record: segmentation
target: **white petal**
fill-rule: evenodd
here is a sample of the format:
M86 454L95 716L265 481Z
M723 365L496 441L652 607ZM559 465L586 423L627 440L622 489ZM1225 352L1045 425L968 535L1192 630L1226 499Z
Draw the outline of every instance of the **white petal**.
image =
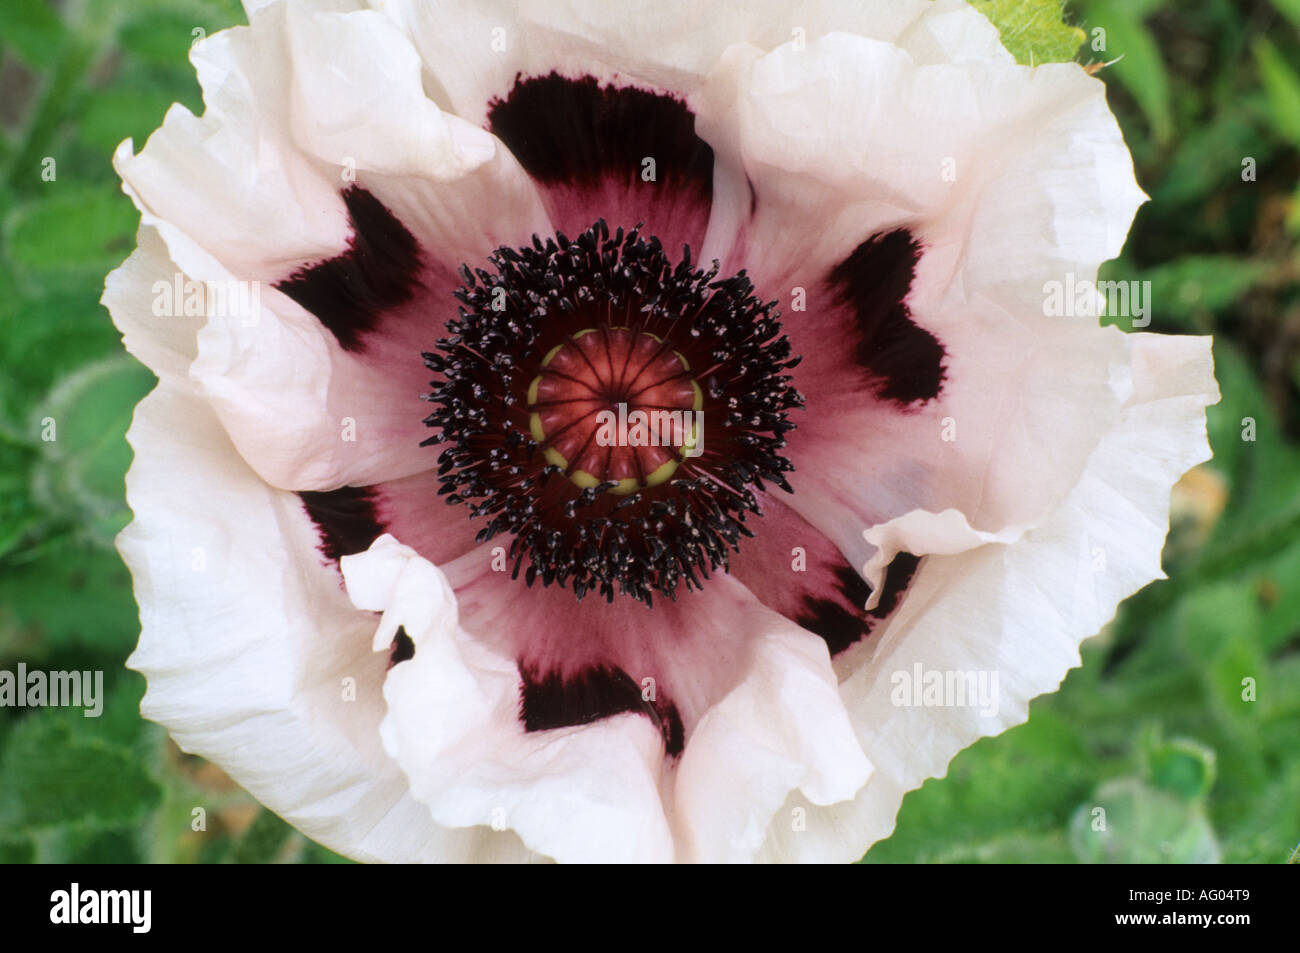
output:
M821 640L771 612L746 636L756 644L753 663L744 681L706 713L689 740L679 765L674 792L683 840L683 859L705 862L747 862L763 844L767 827L794 824L794 816L772 816L796 788L811 804L828 805L853 798L873 770L855 736L837 689L826 646Z
M113 160L127 190L150 224L155 218L174 258L195 278L219 281L230 276L271 281L296 261L322 259L347 240L346 220L337 201L339 182L291 144L289 106L284 91L289 84L289 62L278 34L265 26L283 19L283 5L261 14L262 28L236 27L198 41L191 54L204 93L205 113L199 118L175 104L137 156L129 139L120 146Z
M404 767L413 791L439 823L455 828L478 824L513 828L530 848L561 861L671 861L674 845L657 788L664 758L660 736L647 719L631 713L617 716L586 726L528 734L520 720L520 676L514 661L470 637L457 627L455 598L441 571L390 536L383 536L365 553L345 558L342 566L350 595L359 607L385 610L379 629L386 637L402 625L414 642L414 657L391 668L383 689L389 710L381 729L387 751ZM387 648L383 638L376 637L376 647Z
M1022 535L1024 528L1014 527L994 533L974 530L961 510L947 509L938 513L918 509L863 531L863 537L876 550L862 570L862 575L871 582L881 580L887 567L898 553L951 556L986 544L998 543L1005 544L1013 543ZM874 609L880 600L881 588L877 583L864 608Z
M794 379L820 410L790 436L791 455L812 462L795 475L793 506L860 566L872 553L860 533L916 509L961 511L977 532L1021 531L1052 510L1076 482L1089 453L1117 415L1127 362L1119 332L1098 330L1095 317L1065 319L1045 313L1045 278L1093 279L1100 262L1115 255L1141 198L1118 128L1106 107L1103 86L1074 65L1022 68L1004 57L925 65L904 48L858 36L831 34L800 49L792 43L765 54L755 48L731 47L696 100L702 133L718 148L720 161L739 164L756 189L756 213L743 227L728 267L748 267L762 296L786 303L803 288L807 311L785 310L784 327L805 363ZM946 378L939 399L904 408L843 389L831 371L848 363L816 319L837 306L825 282L829 272L867 238L905 226L925 249L907 300L912 320L944 345Z
M799 36L810 42L830 32L845 31L901 45L923 62L987 58L1010 59L991 24L961 0L862 0L858 2L755 0L625 0L613 4L599 0L484 0L471 4L429 0L372 0L372 4L399 23L421 50L433 86L445 96L444 103L475 124L483 123L490 100L505 95L516 76L587 73L599 76L615 71L634 82L661 86L689 96L729 45L746 42L766 50Z
M156 302L174 299L177 282L183 290L189 280L174 263L156 229L142 224L137 233L138 247L124 263L107 277L102 301L122 334L126 349L162 379L184 380L197 351L195 336L203 318L167 313L157 314Z
M404 777L383 751L378 734L384 661L369 650L374 617L354 609L317 553L315 530L295 496L266 487L242 462L212 414L178 382L164 383L139 406L129 438L138 455L127 479L127 497L136 519L119 537L119 549L132 572L144 630L129 663L149 681L141 713L165 725L181 748L212 760L272 810L327 847L359 860L413 861L526 856L514 836L485 830L445 831L409 795Z
M323 489L395 479L428 469L435 457L417 444L427 435L419 399L429 376L418 355L444 332L442 321L454 314L454 269L463 261L477 262L501 242L519 242L550 227L534 187L510 155L488 134L438 110L424 95L415 50L390 21L373 12L317 13L295 4L276 4L256 14L250 27L224 31L197 45L194 56L208 109L201 119L176 106L137 157L126 142L115 159L127 189L188 276L225 284L251 282L261 305L249 313L214 313L202 330L192 372L245 458L270 484L291 489ZM354 182L370 190L416 236L434 274L424 299L391 320L403 330L364 355L347 352L318 319L272 287L301 267L341 254L351 237L341 191Z
M290 6L285 27L293 80L291 116L296 144L324 162L352 174L389 206L435 257L453 269L463 262L477 262L504 242L518 244L550 229L536 191L507 149L480 127L437 107L422 87L420 55L391 20L374 11L351 14L311 14Z
M729 576L716 577L706 593L687 596L689 637L637 606L626 617L634 622L610 633L583 627L590 603L574 604L568 591L523 587L500 573L483 574L501 598L481 606L481 583L456 586L470 606L457 602L442 571L387 535L365 553L342 560L350 594L358 607L384 611L374 645L385 650L400 625L414 641L414 657L391 668L384 689L389 708L382 730L387 749L409 775L414 795L428 804L434 818L443 825L492 824L514 828L530 849L562 861L741 861L753 857L775 812L796 788L816 805L846 801L860 789L872 770L851 727L824 642L761 605ZM583 635L567 660L575 666L609 635L610 650L592 657L628 673L641 684L643 671L655 672L656 690L682 713L687 743L680 759L667 759L658 726L641 714L618 714L581 725L527 732L522 722L522 681L516 659L530 658L529 642L574 636ZM561 600L570 607L564 632L550 633L551 603ZM532 623L521 628L510 608L515 601ZM463 613L477 624L468 632L457 620ZM463 577L467 557L450 570Z
M540 77L556 72L568 77L594 76L603 83L654 88L693 103L709 72L730 45L743 42L768 50L797 37L800 44L839 30L899 45L921 62L978 59L1010 60L993 26L961 0L868 0L852 4L815 0L794 4L781 0L697 3L690 0L634 0L613 4L592 0L485 0L472 4L429 0L372 0L372 5L399 24L420 51L426 70L425 86L442 107L452 109L475 126L486 124L492 102L506 98L518 77ZM750 199L749 184L735 162L725 158L715 166L713 216L702 244L692 246L697 261L726 259Z
M989 544L951 556L932 555L923 563L904 602L883 632L872 639L873 655L840 688L861 741L876 770L853 804L809 813L808 831L794 832L775 822L764 853L768 859L854 860L873 842L890 834L903 793L944 772L953 755L976 740L1025 721L1029 700L1057 688L1069 668L1079 665L1078 645L1112 617L1120 601L1162 575L1159 558L1167 530L1170 490L1183 472L1209 457L1204 408L1218 399L1208 339L1131 334L1133 385L1118 425L1098 443L1078 484L1049 518L1012 544ZM945 708L895 704L896 673L912 673L919 664L924 672L997 674L994 710L981 710L979 704Z
M772 51L738 45L728 50L692 103L698 107L701 132L723 156L738 157L756 185L757 203L753 244L742 253L758 274L785 278L798 263L833 265L871 233L903 224L918 228L926 242L951 252L947 290L966 298L1000 285L1013 292L1028 279L1033 308L1040 311L1043 265L1093 267L1117 254L1137 206L1144 200L1117 125L1105 103L1105 86L1074 63L1029 68L1001 59L926 64L898 45L840 32L808 43L805 50L790 42Z

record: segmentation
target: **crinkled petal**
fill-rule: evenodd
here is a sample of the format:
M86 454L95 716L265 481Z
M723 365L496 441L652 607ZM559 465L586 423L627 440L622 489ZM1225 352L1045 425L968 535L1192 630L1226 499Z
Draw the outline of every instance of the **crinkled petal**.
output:
M979 533L1021 531L1049 512L1074 485L1091 450L1116 418L1127 371L1122 334L1096 328L1096 317L1064 318L1047 314L1042 282L1052 278L1093 279L1100 263L1116 254L1142 195L1100 83L1072 64L1025 68L1006 58L926 64L903 47L838 32L799 47L791 42L768 53L752 47L731 46L696 100L702 131L724 161L742 166L755 191L753 214L744 222L726 269L748 268L762 296L779 300L794 351L805 358L794 379L815 412L799 416L788 452L799 463L792 505L860 567L873 553L861 532L915 510L959 510Z
M314 490L395 479L428 469L436 455L417 446L426 435L418 397L429 381L419 353L433 345L455 312L456 269L463 261L479 262L500 243L517 243L551 229L535 188L514 159L491 135L437 109L423 94L418 56L392 22L374 12L331 13L283 2L257 12L251 26L222 32L197 45L193 55L208 107L201 119L176 106L139 155L125 142L115 158L127 190L189 276L253 295L253 305L209 313L191 371L244 456L268 482L284 488Z
M638 605L642 632L630 626L582 631L568 592L524 589L500 574L483 574L479 586L461 582L469 618L462 618L449 576L387 534L365 551L341 561L349 592L357 607L383 612L372 645L385 651L401 631L413 641L413 655L391 668L384 689L389 711L382 728L384 742L438 822L450 826L490 824L513 827L530 848L561 861L734 861L752 858L773 815L793 789L820 805L850 799L871 773L840 698L826 646L820 639L760 605L744 588L723 576L689 601L689 613L652 616ZM642 709L597 701L591 669L621 673L629 689L648 703ZM491 613L508 607L517 590L527 595L531 623L526 632L495 626ZM547 654L566 641L579 651L556 653L565 665L554 678L541 679ZM662 735L666 718L680 718L685 752L666 750L673 742ZM556 595L571 609L563 614L544 611ZM668 627L675 621L698 630L695 639ZM496 597L484 605L479 587L495 585ZM463 558L450 568L452 580L466 575Z
M901 797L929 777L942 776L951 757L969 744L1026 720L1030 699L1056 689L1070 668L1079 665L1079 644L1111 619L1119 602L1162 575L1160 556L1167 530L1171 487L1187 469L1209 458L1204 408L1218 399L1208 338L1131 334L1133 382L1117 426L1098 443L1078 484L1052 515L1011 544L991 543L952 555L932 555L924 561L903 605L882 634L870 641L874 654L840 688L859 738L877 770L853 802L818 811L809 806L807 831L793 831L778 822L771 825L763 856L773 860L851 860L892 831ZM923 673L983 674L995 691L988 706L969 703L944 707L906 702L900 686L914 682L918 665ZM795 797L788 807L805 804Z
M521 859L528 855L515 836L484 829L443 830L409 794L404 777L378 745L384 663L368 651L374 618L352 607L335 572L320 556L316 530L296 495L270 488L248 467L184 373L195 348L196 320L152 314L156 281L171 283L178 269L153 229L143 227L138 250L109 278L104 300L130 349L159 373L161 384L138 408L128 438L137 455L127 478L127 501L136 516L117 543L133 577L143 631L129 664L148 679L142 714L165 725L182 749L213 760L259 799L309 836L351 857L363 860Z
M128 500L137 517L119 538L119 548L133 575L144 631L129 664L149 682L141 713L165 725L181 748L215 762L263 803L311 837L356 860L408 861L526 857L514 836L485 829L444 830L408 794L406 781L378 744L384 663L368 651L372 619L350 606L334 575L318 558L314 529L292 495L268 487L242 463L209 410L177 385L164 384L141 404L129 437L138 457L128 477Z
M553 70L590 69L593 61L638 80L690 94L730 44L744 42L767 50L798 37L810 41L833 31L846 31L901 45L923 62L976 59L1009 59L992 24L961 0L861 0L850 4L828 0L721 0L703 4L688 0L625 0L616 4L595 0L484 0L471 4L439 0L372 0L372 5L400 23L420 49L430 75L430 83L461 116L481 124L492 99L503 95L518 74L543 75Z
M825 645L818 637L770 614L752 632L754 661L746 680L708 711L690 738L678 769L674 793L683 841L683 859L706 862L744 862L752 859L763 843L768 826L799 825L798 816L772 818L793 790L811 804L828 805L850 800L865 784L873 769L857 740L838 690Z
M515 661L488 648L459 629L454 595L440 570L386 534L365 553L344 558L343 571L352 600L361 608L384 611L374 644L385 650L399 625L410 635L414 655L391 668L383 689L389 710L381 728L385 747L410 779L414 795L428 805L436 821L452 828L479 825L513 828L531 849L563 861L668 861L673 855L672 838L659 800L658 781L663 754L657 733L646 719L624 714L591 725L550 732L528 733L519 717L520 676Z

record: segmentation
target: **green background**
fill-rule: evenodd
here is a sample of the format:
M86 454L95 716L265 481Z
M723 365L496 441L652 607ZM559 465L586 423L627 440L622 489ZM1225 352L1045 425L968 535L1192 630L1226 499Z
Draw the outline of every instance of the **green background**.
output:
M1028 723L961 753L947 774L906 797L894 836L871 849L866 861L1179 861L1288 862L1300 837L1300 191L1300 0L1079 0L1062 13L1055 0L978 0L1022 62L1112 63L1101 70L1148 194L1123 256L1105 274L1152 281L1153 332L1213 334L1223 402L1209 413L1215 459L1179 485L1165 563L1169 577L1126 602L1114 624L1090 642L1059 693L1034 702ZM99 300L105 275L132 250L138 217L109 166L111 151L128 135L140 146L174 100L201 112L201 96L186 54L198 27L208 33L245 20L236 0L137 0L130 2L6 0L0 22L0 591L0 669L103 669L108 697L103 717L90 720L75 709L0 709L0 861L331 861L339 858L299 836L204 760L183 754L137 712L144 679L122 667L139 631L129 578L112 546L129 517L121 493L130 453L123 439L134 405L152 387L153 376L127 356ZM191 831L191 810L207 809L206 831ZM57 441L40 439L45 417L58 420ZM46 156L57 160L56 181L41 178ZM1092 830L1096 807L1106 808L1106 831ZM1242 679L1255 679L1255 701L1243 700ZM1256 421L1255 441L1242 440L1246 417ZM1245 159L1253 160L1254 181L1242 181Z

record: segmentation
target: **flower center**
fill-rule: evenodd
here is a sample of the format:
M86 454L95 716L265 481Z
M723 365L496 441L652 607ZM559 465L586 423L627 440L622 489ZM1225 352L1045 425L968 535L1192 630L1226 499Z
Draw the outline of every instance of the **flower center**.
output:
M579 487L586 488L612 481L611 493L622 495L664 483L673 475L684 455L699 450L703 433L703 392L692 376L688 360L660 337L645 331L600 327L581 330L549 351L529 389L530 431L548 461L557 466Z
M502 247L488 259L493 271L462 266L459 316L424 361L437 375L427 399L436 406L425 422L436 431L424 444L439 445L440 496L487 522L477 536L482 542L508 533L515 577L524 569L526 583L571 585L578 599L593 589L611 601L617 592L651 603L653 591L672 597L679 583L695 588L750 535L745 514L760 514L756 491L768 481L791 493L785 476L793 467L779 454L791 424L785 414L803 403L785 371L796 365L772 304L759 303L744 272L725 279L693 267L688 248L678 263L670 261L657 240L619 229L612 237L601 220L572 241L563 234L519 248Z

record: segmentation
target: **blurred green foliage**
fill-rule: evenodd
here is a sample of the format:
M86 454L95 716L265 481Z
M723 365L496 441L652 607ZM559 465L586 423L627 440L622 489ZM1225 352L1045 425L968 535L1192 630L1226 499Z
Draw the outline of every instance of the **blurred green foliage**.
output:
M1155 332L1213 333L1223 402L1210 413L1215 459L1180 486L1165 562L1170 577L1128 601L1108 630L1089 642L1060 692L1034 702L1028 723L961 753L947 774L906 797L894 835L871 850L866 861L1287 861L1300 835L1300 277L1300 0L1077 0L1061 10L1056 0L976 0L1022 63L1076 60L1099 66L1151 202L1142 209L1122 259L1106 267L1107 277L1151 280ZM0 380L0 668L103 669L108 697L103 717L88 720L77 710L0 710L0 861L335 861L339 858L300 837L201 759L183 755L137 713L144 680L122 667L139 630L129 579L111 546L128 517L121 491L130 456L122 434L153 377L126 356L99 299L105 274L132 249L137 217L108 164L112 149L128 135L140 146L174 100L200 112L199 89L185 55L195 37L244 20L236 0L7 0L0 23ZM204 808L205 830L194 831L196 807ZM1254 421L1254 441L1243 440L1244 419ZM58 440L41 439L53 420Z

